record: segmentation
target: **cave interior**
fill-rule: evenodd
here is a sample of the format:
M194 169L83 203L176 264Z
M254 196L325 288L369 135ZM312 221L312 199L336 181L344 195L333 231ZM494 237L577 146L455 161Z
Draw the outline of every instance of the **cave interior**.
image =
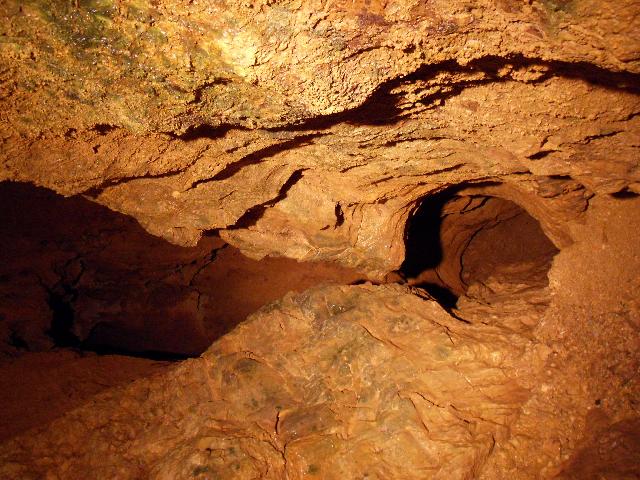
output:
M176 479L640 480L640 102L640 4L633 0L452 0L281 1L83 0L72 2L8 0L0 3L0 479Z

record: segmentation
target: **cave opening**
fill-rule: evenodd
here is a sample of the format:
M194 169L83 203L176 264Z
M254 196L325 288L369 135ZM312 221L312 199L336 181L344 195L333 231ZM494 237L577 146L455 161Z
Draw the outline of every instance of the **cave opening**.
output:
M483 293L483 301L490 303L501 292L512 294L533 289L542 289L548 285L548 271L558 250L544 232L539 222L521 206L510 200L488 193L481 188L470 189L463 186L444 190L423 199L409 219L405 236L406 255L400 271L410 285L424 289L449 311L459 306L459 298Z

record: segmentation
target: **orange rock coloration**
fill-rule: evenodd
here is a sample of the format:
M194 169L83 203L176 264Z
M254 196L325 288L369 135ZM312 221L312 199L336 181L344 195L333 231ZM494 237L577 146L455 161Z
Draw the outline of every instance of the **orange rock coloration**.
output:
M0 477L11 479L141 478L406 479L627 479L640 477L640 250L640 7L635 0L314 1L86 0L7 0L0 7L0 370L4 374L0 434ZM121 354L192 356L178 364ZM37 371L66 376L59 384ZM30 419L15 419L23 404Z

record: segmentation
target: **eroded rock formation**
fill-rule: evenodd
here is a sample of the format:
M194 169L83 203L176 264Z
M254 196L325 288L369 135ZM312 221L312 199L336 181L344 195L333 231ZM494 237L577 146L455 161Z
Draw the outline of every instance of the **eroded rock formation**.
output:
M279 298L289 291L300 291L320 283L351 283L362 278L357 273L334 265L319 263L310 265L283 258L250 260L215 236L204 237L195 247L183 248L148 234L134 220L78 197L66 199L49 191L22 184L0 183L0 203L4 206L0 216L0 241L4 262L0 267L0 309L4 353L10 355L20 351L37 351L57 346L152 355L199 355L218 337L232 328L261 306Z
M195 354L217 339L204 355L128 385L110 389L56 420L1 445L2 475L8 478L119 478L586 478L639 476L640 268L637 234L640 224L640 9L634 0L320 1L235 2L78 0L70 3L10 0L1 4L0 180L28 182L74 198L59 224L33 206L36 198L62 203L54 194L4 184L7 205L26 205L4 215L1 314L4 356L59 346L106 345L127 350ZM261 309L232 331L228 330L265 303L281 297L289 290L299 291ZM306 288L326 280L347 285L365 278L366 285ZM264 278L274 286L263 294L245 295ZM62 323L65 338L50 335L65 317L72 308L73 325Z

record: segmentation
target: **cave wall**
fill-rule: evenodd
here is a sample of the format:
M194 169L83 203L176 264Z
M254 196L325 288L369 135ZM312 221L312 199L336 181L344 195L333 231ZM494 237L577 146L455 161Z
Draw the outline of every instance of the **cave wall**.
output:
M65 276L86 294L73 308L88 315L72 333L85 339L104 316L131 329L125 337L144 344L137 322L186 344L186 323L220 314L217 299L200 308L194 275L214 291L246 259L228 247L229 268L216 276L197 272L225 242L255 261L272 257L329 262L353 269L339 278L343 284L365 276L375 283L313 289L272 302L218 340L201 357L178 364L159 375L105 391L54 422L46 423L0 445L0 473L7 478L83 478L89 470L98 478L432 478L529 479L640 475L638 447L640 317L637 233L640 226L639 7L634 0L278 1L237 2L80 0L71 3L9 0L0 4L0 181L26 182L106 207L157 247L132 251L118 231L104 233L91 213L79 219L77 245L66 246L75 230L62 227L54 248L35 254L33 270L17 266L42 240L4 237L7 260L2 329L8 344L46 348L47 298ZM485 198L487 207L466 213L456 202L443 207L439 234L445 262L430 272L407 277L402 269L410 249L410 226L429 202L453 191L458 198ZM544 263L510 251L509 230L539 227L532 250L544 242ZM131 296L119 289L109 297L104 274L129 277L133 291L152 277L160 279ZM456 301L442 308L419 284L438 280L455 294ZM306 287L286 259L280 264L282 295L293 282ZM481 262L499 249L518 258L512 262ZM200 352L216 335L201 332L191 337ZM79 274L85 256L97 258L95 271ZM233 324L263 303L262 299L239 309ZM180 269L165 255L172 248L185 258ZM508 225L512 207L530 223ZM15 218L39 218L37 212L15 210ZM237 288L249 288L242 267ZM392 280L409 285L375 285ZM131 261L141 255L145 268Z
M572 240L562 224L581 213L590 195L638 190L636 145L638 140L637 43L633 2L428 2L307 3L191 5L167 2L154 5L99 1L79 2L77 10L50 2L5 3L3 28L8 39L0 53L5 70L0 179L30 181L67 195L81 193L115 210L134 216L150 232L182 245L195 245L203 231L214 229L249 256L282 255L300 259L332 259L379 277L399 266L403 258L402 234L407 217L422 197L442 187L462 182L496 180L509 184L522 195L531 194L554 241L567 245Z
M279 298L289 291L299 291L323 283L351 283L363 277L357 272L326 263L302 264L287 258L275 258L256 261L248 258L216 236L204 236L195 247L179 247L147 233L135 220L80 197L65 198L50 191L25 184L2 182L0 186L0 301L0 362L27 352L47 351L59 347L150 356L192 356L201 354L214 340L234 327L261 306Z
M3 476L10 478L35 478L44 472L79 479L88 469L98 478L256 478L459 478L502 479L632 477L640 472L637 457L639 312L637 302L639 260L635 246L628 241L640 225L640 200L597 200L587 212L587 221L571 224L577 242L557 254L549 276L553 294L551 303L541 314L531 302L521 301L514 310L499 303L485 304L479 321L463 322L451 316L426 294L401 285L326 286L287 296L264 308L215 343L201 358L186 361L161 375L104 393L61 419L4 444L0 451ZM534 327L521 323L523 315L538 319Z

